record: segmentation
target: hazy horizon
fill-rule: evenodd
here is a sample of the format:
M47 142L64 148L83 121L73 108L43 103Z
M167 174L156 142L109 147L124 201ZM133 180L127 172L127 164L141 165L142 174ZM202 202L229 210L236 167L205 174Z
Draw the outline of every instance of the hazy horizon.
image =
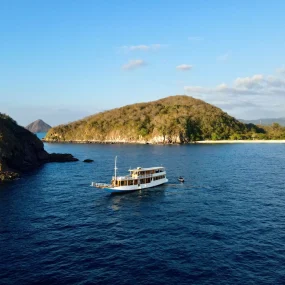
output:
M25 127L31 123L32 123L37 120L41 119L42 120L53 127L62 124L66 124L75 121L80 120L91 115L94 115L100 112L109 111L107 110L98 110L93 113L89 113L84 114L84 112L80 113L80 111L78 112L74 112L69 110L63 109L54 109L53 117L51 120L48 111L50 110L46 109L45 108L44 113L42 107L40 110L33 110L36 112L32 112L28 114L27 113L27 117L21 121L17 120L17 114L16 112L14 116L6 112L6 114L7 114L17 121L18 124L23 126ZM284 119L285 115L282 117L265 117L251 118L247 119L235 117L236 119L241 120L249 120L249 121L269 119ZM48 121L54 122L56 123L51 123ZM40 116L41 117L36 117L36 115ZM62 119L63 115L64 113L64 119L63 117ZM120 107L124 107L122 106L117 106ZM143 102L139 102L137 103L141 103ZM230 113L227 114L231 115Z

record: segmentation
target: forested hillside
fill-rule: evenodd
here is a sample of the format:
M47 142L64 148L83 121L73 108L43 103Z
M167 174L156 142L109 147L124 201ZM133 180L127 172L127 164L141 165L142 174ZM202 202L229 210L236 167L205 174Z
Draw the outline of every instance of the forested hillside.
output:
M69 124L58 126L49 130L45 140L52 141L87 141L110 142L138 142L161 143L186 143L198 140L205 140L228 139L238 137L250 137L254 134L265 132L252 124L247 125L240 122L218 108L203 101L187 96L183 96L177 95L151 102L134 104L100 113Z

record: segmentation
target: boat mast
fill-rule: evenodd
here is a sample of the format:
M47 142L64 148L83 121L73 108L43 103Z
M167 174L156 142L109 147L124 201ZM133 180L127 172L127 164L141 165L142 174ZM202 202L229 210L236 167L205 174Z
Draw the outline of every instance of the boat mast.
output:
M115 158L115 169L114 167L115 175L115 179L116 181L117 173L117 169L118 169L116 165L117 161L117 155Z

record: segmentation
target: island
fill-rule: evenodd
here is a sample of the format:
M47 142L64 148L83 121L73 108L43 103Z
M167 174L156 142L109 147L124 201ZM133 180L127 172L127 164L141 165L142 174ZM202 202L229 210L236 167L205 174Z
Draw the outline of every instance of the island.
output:
M35 133L45 133L49 131L52 127L43 121L44 120L39 119L26 126L26 127L30 132Z
M43 141L50 142L98 143L133 143L156 144L179 144L192 143L204 141L235 141L248 140L285 139L285 128L277 124L270 126L258 126L254 124L248 124L241 122L228 114L219 108L203 101L186 95L175 95L151 102L134 104L99 113L80 120L64 125L60 125L49 130Z

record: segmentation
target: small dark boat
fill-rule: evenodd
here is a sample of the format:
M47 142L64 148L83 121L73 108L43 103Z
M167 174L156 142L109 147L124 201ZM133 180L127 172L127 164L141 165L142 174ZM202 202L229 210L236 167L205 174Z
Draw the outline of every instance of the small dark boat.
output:
M178 181L182 182L183 183L185 181L183 177L181 175L178 179Z

